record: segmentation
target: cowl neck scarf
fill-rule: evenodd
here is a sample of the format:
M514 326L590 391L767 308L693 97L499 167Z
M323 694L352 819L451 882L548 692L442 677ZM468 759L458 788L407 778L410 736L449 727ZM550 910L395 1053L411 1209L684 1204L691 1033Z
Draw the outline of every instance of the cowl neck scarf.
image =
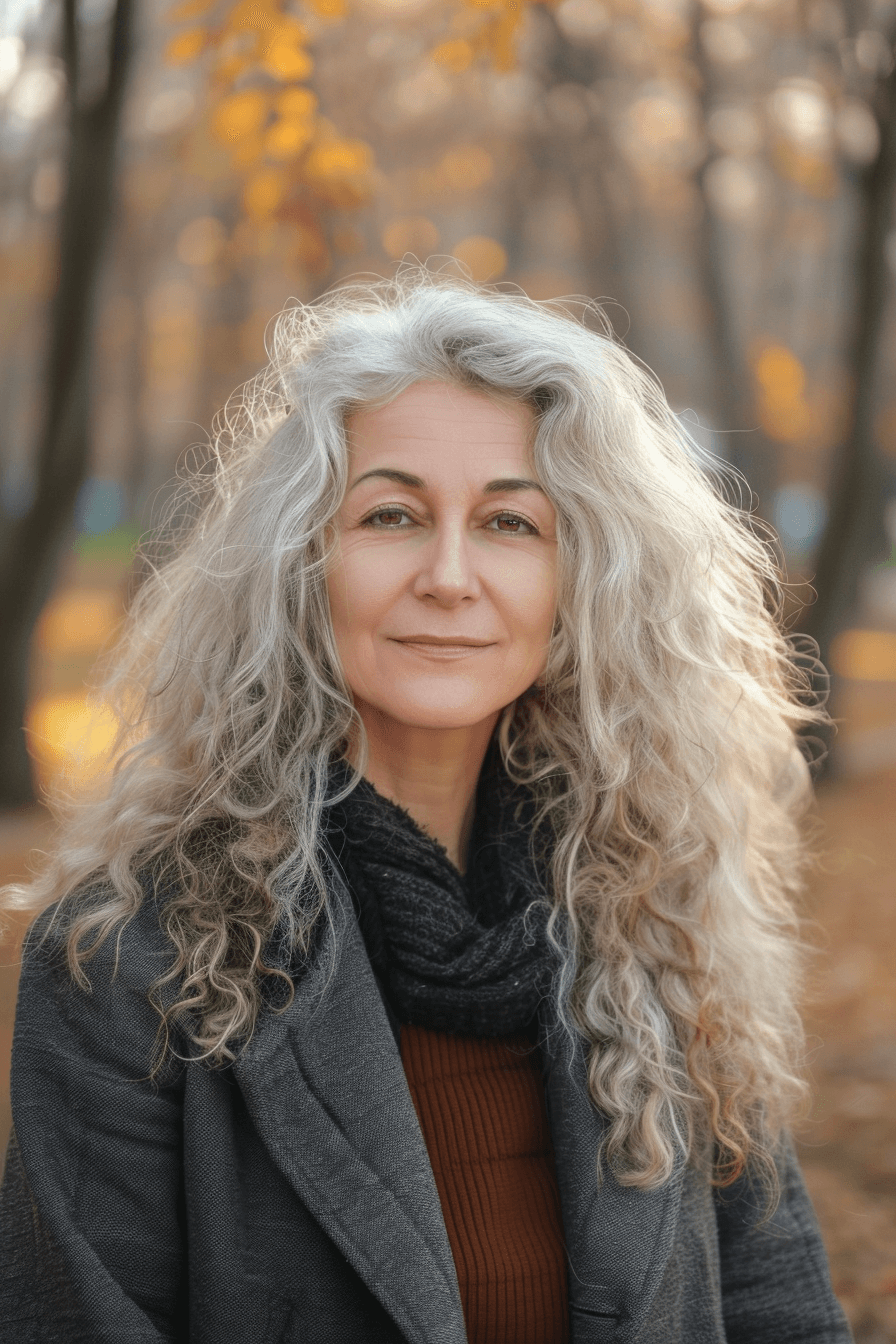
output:
M517 1032L531 1026L540 1002L550 988L554 954L545 934L549 908L541 867L529 854L534 807L529 793L509 781L494 743L481 771L466 875L460 874L444 848L395 803L382 795L364 778L344 801L328 808L326 827L330 844L348 882L371 963L392 1008L401 1022L456 1034L491 1037ZM345 761L331 763L330 796L343 787L352 774Z

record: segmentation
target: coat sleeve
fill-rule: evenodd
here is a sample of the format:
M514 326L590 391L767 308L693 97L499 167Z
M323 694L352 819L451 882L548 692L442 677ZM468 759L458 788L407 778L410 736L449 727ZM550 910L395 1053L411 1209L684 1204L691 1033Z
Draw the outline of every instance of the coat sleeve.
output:
M156 1344L187 1339L186 1312L183 1305L185 1249L181 1149L182 1083L171 1076L160 1085L147 1081L159 1018L146 992L165 964L166 950L151 912L142 910L121 932L118 971L113 975L116 937L113 933L86 967L93 988L87 993L72 982L57 935L38 944L52 911L45 912L30 930L23 961L14 1034L11 1080L13 1127L0 1199L0 1339L23 1344L52 1341L68 1344Z
M853 1335L832 1288L827 1258L816 1217L789 1136L783 1143L778 1162L781 1191L780 1202L772 1218L763 1222L763 1195L745 1179L716 1193L724 1320L727 1344L852 1344Z

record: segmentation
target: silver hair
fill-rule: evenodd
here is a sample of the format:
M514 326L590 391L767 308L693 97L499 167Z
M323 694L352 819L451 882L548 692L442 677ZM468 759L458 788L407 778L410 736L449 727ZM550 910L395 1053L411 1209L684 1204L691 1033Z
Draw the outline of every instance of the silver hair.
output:
M577 318L564 308L407 265L392 279L350 284L283 313L275 324L269 367L227 407L216 430L212 459L188 478L197 503L184 536L138 591L101 695L117 707L122 727L105 787L87 802L69 809L47 869L31 886L7 890L6 906L37 910L56 900L73 977L87 986L84 962L146 899L139 875L150 869L172 893L161 911L174 959L152 992L176 985L175 1002L159 1009L166 1047L169 1024L191 1022L192 1044L211 1065L228 1061L252 1032L271 976L292 983L268 950L275 929L289 948L308 949L317 927L332 918L319 842L328 760L362 729L337 656L325 592L334 521L347 485L346 416L385 403L419 380L438 380L525 402L535 409L533 468L557 511L559 591L556 626L541 689L505 709L498 736L507 770L533 789L551 834L552 939L562 961L554 992L567 1038L587 1044L590 1096L610 1121L605 1153L625 1182L649 1189L669 1179L677 1153L710 1162L717 1183L731 1181L749 1164L772 1175L775 1138L804 1094L798 1010L802 957L794 908L810 858L800 825L811 799L811 775L797 736L801 726L826 722L782 620L782 575L770 540L722 488L726 468L699 456L655 381L610 334L595 304Z

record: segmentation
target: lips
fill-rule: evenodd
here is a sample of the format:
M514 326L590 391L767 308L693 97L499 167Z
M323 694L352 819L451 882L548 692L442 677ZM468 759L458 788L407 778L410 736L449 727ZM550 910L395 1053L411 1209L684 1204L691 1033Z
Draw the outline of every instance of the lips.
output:
M427 645L437 647L487 647L494 641L478 640L460 636L456 637L445 637L423 634L415 635L400 637L393 637L395 642L419 645Z

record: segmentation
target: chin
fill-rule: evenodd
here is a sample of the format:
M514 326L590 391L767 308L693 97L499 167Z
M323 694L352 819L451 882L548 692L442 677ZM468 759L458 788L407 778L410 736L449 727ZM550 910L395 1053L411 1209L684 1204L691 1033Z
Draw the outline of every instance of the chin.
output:
M451 729L470 728L499 713L509 699L498 704L493 694L487 697L463 695L451 696L449 687L443 686L430 695L422 696L392 694L372 702L384 717L410 728L429 729Z
M449 730L471 728L501 712L491 704L482 708L460 707L454 709L445 706L431 707L417 707L405 705L393 709L385 708L380 711L391 720L409 728L440 730Z

